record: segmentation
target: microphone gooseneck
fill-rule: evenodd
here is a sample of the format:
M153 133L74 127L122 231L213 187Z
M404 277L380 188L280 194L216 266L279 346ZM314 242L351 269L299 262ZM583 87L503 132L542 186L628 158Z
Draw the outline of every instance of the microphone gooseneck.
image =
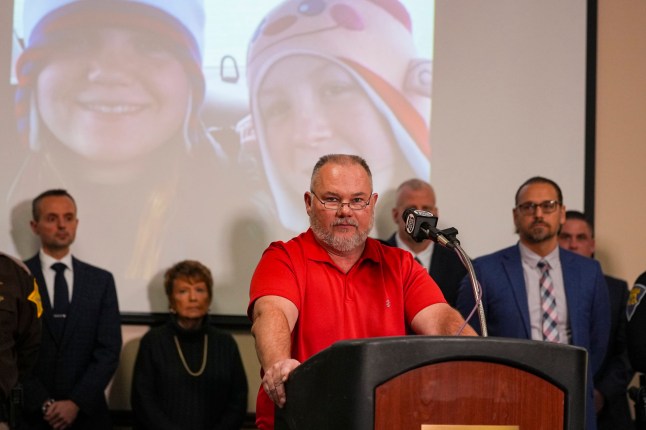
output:
M438 218L430 212L413 208L407 208L402 215L405 225L406 231L415 241L420 242L424 240L431 240L455 252L464 266L467 270L469 278L473 291L475 301L475 305L457 334L460 334L473 315L477 312L481 330L481 336L487 337L488 335L486 324L486 320L482 303L482 291L478 281L470 258L462 248L457 238L458 230L452 227L447 229L441 230L436 227Z

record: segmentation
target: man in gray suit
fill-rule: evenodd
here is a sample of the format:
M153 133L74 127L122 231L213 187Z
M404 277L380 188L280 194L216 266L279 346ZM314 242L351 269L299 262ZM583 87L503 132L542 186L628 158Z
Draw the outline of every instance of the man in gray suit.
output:
M121 346L120 318L115 285L113 277L109 272L80 261L71 255L70 247L74 241L78 224L76 204L73 198L67 191L58 189L43 192L33 200L31 228L41 241L40 252L25 262L40 285L44 312L41 351L32 379L25 384L25 429L111 429L110 418L104 391L117 367Z

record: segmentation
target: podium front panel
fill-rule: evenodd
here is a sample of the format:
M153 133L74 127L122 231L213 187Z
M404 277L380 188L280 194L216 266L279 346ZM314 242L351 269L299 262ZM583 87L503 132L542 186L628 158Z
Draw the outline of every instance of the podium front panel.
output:
M561 389L532 373L516 368L491 362L471 361L451 361L421 367L396 376L377 387L375 397L375 430L397 430L420 429L424 425L483 425L516 426L522 430L564 429L565 394Z
M276 408L276 430L374 430L377 426L376 417L379 401L378 389L400 376L408 374L419 380L418 395L400 391L400 395L428 403L433 416L444 413L445 399L458 395L457 389L468 391L475 386L482 395L492 395L484 407L494 411L505 399L527 391L529 402L534 402L534 409L521 401L522 413L531 416L558 416L557 424L541 427L550 430L579 430L584 428L586 391L587 353L583 348L547 342L499 338L406 336L350 340L338 342L308 359L295 369L286 383L287 402L284 408ZM481 411L473 400L467 400L463 416L473 415L473 421L484 425L479 418ZM554 402L535 403L540 398L531 393L538 387ZM398 428L421 429L421 424L434 424L416 420L416 424L406 427L382 427L391 430ZM473 375L496 376L493 380L477 382ZM449 368L448 376L417 372L438 372ZM500 378L511 380L507 385L501 385ZM388 406L400 411L405 406ZM497 374L504 368L509 372ZM432 366L440 366L431 371Z

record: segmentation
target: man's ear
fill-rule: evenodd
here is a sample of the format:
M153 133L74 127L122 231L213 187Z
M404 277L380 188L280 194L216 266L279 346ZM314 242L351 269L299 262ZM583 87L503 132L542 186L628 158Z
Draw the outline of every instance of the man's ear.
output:
M400 214L398 208L394 207L396 208L392 208L391 212L393 220L396 223L394 224L398 224L400 218Z

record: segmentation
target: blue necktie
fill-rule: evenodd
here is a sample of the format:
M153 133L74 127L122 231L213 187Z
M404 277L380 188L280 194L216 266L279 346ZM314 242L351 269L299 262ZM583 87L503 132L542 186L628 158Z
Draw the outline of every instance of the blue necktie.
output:
M54 263L51 267L56 273L54 281L54 290L53 313L55 325L54 330L59 337L62 335L64 328L66 319L69 309L69 290L67 282L65 278L64 273L67 267L64 263Z

